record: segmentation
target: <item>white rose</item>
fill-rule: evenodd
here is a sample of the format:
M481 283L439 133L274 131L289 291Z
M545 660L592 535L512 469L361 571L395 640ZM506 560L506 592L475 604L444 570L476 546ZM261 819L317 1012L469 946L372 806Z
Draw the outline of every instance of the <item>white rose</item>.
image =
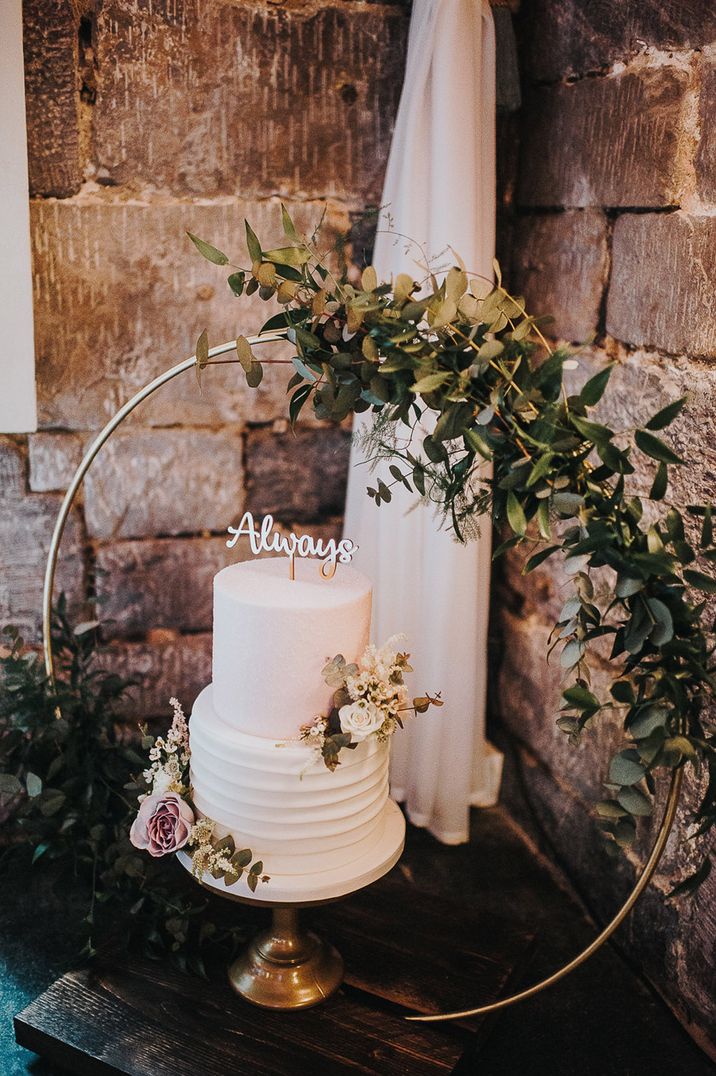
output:
M353 742L362 741L381 727L384 721L384 714L374 705L361 700L361 702L344 705L339 711L339 716L342 733L350 734Z

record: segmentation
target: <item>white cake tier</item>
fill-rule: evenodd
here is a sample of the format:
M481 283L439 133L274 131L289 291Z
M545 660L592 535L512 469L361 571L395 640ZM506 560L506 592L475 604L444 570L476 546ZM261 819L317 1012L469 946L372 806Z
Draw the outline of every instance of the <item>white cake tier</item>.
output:
M371 611L371 586L368 579L350 566L339 564L331 580L321 578L319 560L295 560L295 580L289 578L289 559L283 556L233 564L214 576L213 684L215 710L226 724L254 736L285 739L297 736L301 725L328 711L332 694L320 673L326 661L341 652L349 662L359 659L368 643Z
M371 738L341 753L341 763L332 773L306 744L249 735L225 723L214 710L211 684L197 697L190 720L191 776L193 799L198 812L214 820L218 837L231 832L237 848L249 847L272 879L281 878L282 891L290 891L292 882L305 889L306 879L326 871L345 871L345 881L350 882L352 865L372 850L384 830L388 794L389 745ZM271 900L268 884L262 891Z
M254 894L248 889L245 876L229 887L222 879L214 879L208 873L200 880L204 886L214 890L219 894L262 905L289 904L315 904L334 900L370 884L383 876L398 862L403 849L406 829L404 817L396 803L389 799L386 803L376 835L369 850L351 862L350 867L322 871L314 875L271 877L269 884L259 886ZM188 871L192 871L192 857L183 850L176 855L180 862Z

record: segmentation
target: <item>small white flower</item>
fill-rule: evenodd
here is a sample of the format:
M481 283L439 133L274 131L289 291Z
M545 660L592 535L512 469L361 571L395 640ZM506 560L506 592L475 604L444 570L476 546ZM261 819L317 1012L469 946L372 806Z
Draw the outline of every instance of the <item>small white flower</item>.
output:
M346 682L347 689L351 697L355 700L364 694L367 690L369 682L369 678L364 671L357 676L348 678Z
M362 699L344 706L339 710L339 716L342 732L351 735L352 742L360 742L379 729L384 721L384 714L373 704Z
M154 776L152 791L155 794L159 793L160 794L169 790L174 781L173 776L164 769L159 769Z

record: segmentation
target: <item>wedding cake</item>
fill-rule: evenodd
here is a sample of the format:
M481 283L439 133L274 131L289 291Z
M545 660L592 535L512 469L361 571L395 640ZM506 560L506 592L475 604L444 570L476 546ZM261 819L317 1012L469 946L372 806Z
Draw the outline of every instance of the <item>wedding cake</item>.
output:
M328 769L301 731L330 710L334 693L322 675L327 660L341 653L349 663L358 660L368 644L371 613L371 582L351 566L339 564L332 578L324 578L319 560L297 558L292 579L284 556L232 564L215 575L212 681L196 699L189 724L191 793L197 816L212 819L217 837L232 835L236 849L248 847L261 859L271 880L261 894L271 900L308 900L340 895L372 880L398 859L405 834L402 815L388 797L389 740L369 736L341 754L340 765Z

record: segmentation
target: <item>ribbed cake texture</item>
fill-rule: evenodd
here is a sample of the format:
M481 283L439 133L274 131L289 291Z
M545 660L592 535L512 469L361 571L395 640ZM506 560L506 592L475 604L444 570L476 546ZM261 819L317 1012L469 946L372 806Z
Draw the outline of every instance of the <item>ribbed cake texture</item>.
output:
M326 661L341 652L349 663L360 658L369 640L372 589L369 580L351 566L339 564L332 579L321 577L319 560L295 560L295 579L290 579L288 558L267 558L231 565L217 574L214 581L213 680L196 699L190 719L191 779L194 803L199 813L214 820L218 837L231 833L238 848L250 847L272 879L279 879L284 890L322 872L349 872L380 841L387 814L389 745L372 737L341 753L340 765L331 772L310 746L300 740L301 726L328 712L333 694L321 675ZM270 900L270 883L262 893Z

